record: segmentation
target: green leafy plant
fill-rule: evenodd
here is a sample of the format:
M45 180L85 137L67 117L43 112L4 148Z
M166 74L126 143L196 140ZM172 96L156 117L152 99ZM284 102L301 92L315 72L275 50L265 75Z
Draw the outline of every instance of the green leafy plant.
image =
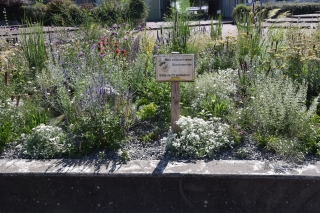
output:
M120 154L120 159L122 162L126 162L130 160L130 155L128 151L124 150L125 151L121 151Z
M32 130L34 128L41 124L46 124L48 121L48 112L39 106L28 103L25 102L23 106L21 107L24 109L22 109L24 120L24 132L26 133L30 133Z
M4 149L7 143L10 141L12 132L12 122L10 121L4 121L0 122L0 151L1 153Z
M159 129L156 129L156 130L147 134L143 135L139 137L139 140L141 140L142 144L145 145L150 142L152 142L158 139L159 137Z
M156 105L153 103L149 103L151 104L143 105L140 110L136 113L138 117L142 120L146 120L150 119L155 116L156 112Z
M208 95L208 96L205 101L204 99L203 108L205 115L209 115L215 117L223 117L227 114L228 108L228 101L225 101L220 98L215 94L211 95Z
M211 21L210 34L211 38L215 40L220 39L221 39L222 35L222 29L223 25L222 22L222 18L221 13L218 18L217 23L214 23L214 22L213 18Z
M30 72L32 72L31 76L35 79L37 70L38 71L40 71L45 67L45 63L48 57L47 54L45 44L44 34L43 29L43 24L42 22L36 23L32 23L32 21L27 18L26 20L25 18L25 24L29 27L25 28L21 28L20 30L21 34L21 46L25 57L28 63L29 68Z

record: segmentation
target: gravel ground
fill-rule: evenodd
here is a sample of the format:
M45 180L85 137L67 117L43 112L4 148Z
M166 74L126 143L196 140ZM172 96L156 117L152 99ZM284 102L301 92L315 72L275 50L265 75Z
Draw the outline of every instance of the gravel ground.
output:
M200 159L185 158L173 155L168 151L166 149L166 142L161 141L161 138L166 137L167 133L163 130L160 130L155 140L144 144L140 138L141 135L145 135L156 130L156 126L149 123L143 123L129 131L129 138L121 151L118 152L101 150L90 155L79 158L84 162L102 161L107 162L111 162L126 163L121 158L121 152L125 151L129 153L130 160L159 160L176 161L193 162ZM300 167L306 165L313 164L320 160L319 158L312 156L306 156L299 162L289 157L278 156L274 153L258 147L250 139L249 134L242 143L232 148L223 150L215 154L216 155L209 159L203 159L208 161L213 160L253 160L264 161L266 164L280 172L284 172L292 168ZM16 144L12 143L9 143L6 150L0 155L0 159L6 159L10 160L15 159L22 159L22 157L15 148Z

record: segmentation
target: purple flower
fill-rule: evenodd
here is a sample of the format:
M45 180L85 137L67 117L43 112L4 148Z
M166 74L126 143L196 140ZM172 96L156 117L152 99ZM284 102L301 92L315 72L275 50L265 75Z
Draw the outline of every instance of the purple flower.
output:
M94 43L91 48L91 49L95 49L97 47L97 43Z
M79 58L85 54L81 51L80 51L77 57Z
M125 117L122 117L121 120L121 127L123 128L125 125Z

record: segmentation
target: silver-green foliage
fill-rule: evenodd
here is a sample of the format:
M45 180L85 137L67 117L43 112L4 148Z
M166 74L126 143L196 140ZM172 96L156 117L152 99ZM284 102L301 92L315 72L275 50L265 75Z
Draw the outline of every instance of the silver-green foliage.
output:
M58 157L67 152L68 150L68 146L66 142L66 136L64 132L60 127L49 126L42 124L33 129L31 133L27 135L23 134L20 139L23 142L19 146L21 154L25 157L35 159L44 159Z
M254 131L253 139L257 144L274 151L279 155L291 160L297 161L302 158L305 153L312 153L315 145L318 139L316 129L310 119L315 115L318 102L318 98L315 99L311 106L307 109L306 105L307 85L296 82L278 72L272 76L258 75L253 83L252 87L251 96L243 109L234 116L236 119L239 115L241 119L241 125L245 128Z
M315 114L317 103L316 101L312 104L309 110L307 110L306 103L307 85L296 82L278 73L274 76L267 76L262 75L258 76L255 81L251 99L246 109L250 113L253 125L253 128L258 129L264 132L268 132L272 134L280 134L290 136L299 135L306 125L309 125L311 116Z

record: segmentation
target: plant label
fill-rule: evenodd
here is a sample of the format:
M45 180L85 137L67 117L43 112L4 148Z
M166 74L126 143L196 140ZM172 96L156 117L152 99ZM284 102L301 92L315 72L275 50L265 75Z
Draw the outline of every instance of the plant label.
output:
M156 81L161 82L193 82L194 80L194 55L192 54L171 54L167 55L159 55L155 56L156 60Z

